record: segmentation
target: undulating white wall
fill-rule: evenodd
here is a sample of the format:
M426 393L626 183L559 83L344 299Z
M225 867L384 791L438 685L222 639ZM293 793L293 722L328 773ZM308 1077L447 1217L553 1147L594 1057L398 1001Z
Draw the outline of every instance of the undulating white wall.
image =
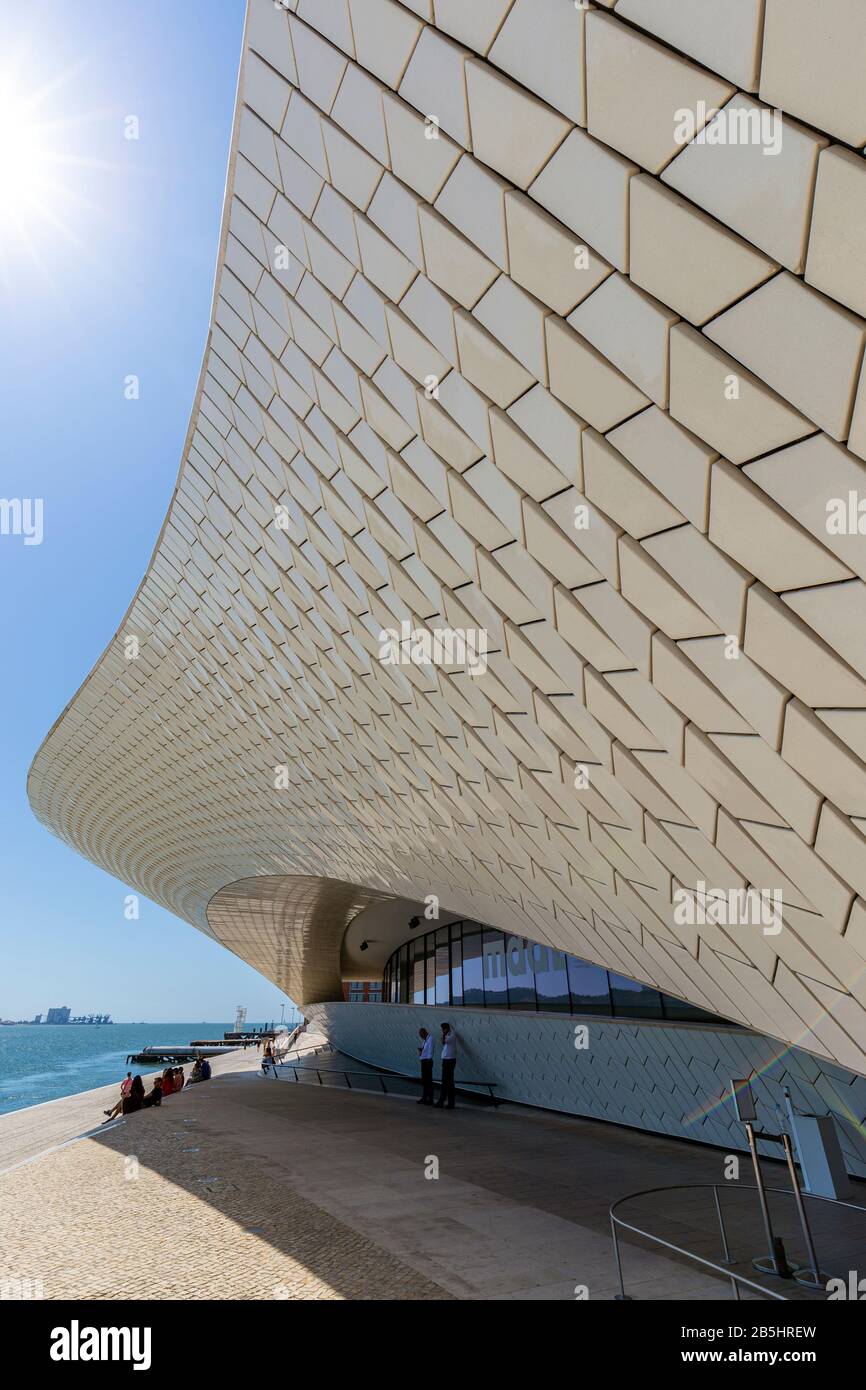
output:
M552 0L251 0L212 322L177 490L147 575L115 640L36 755L28 788L37 815L90 858L207 932L207 902L234 881L284 874L424 900L599 962L855 1070L866 1071L866 554L858 510L866 489L866 239L865 7L860 0L627 0L590 6ZM244 951L301 1003L336 969L334 930L286 896L259 935L245 922ZM778 896L773 928L740 920L736 897L707 915L690 900L704 888L725 896L752 887ZM469 636L482 661L427 662L425 645L444 630Z

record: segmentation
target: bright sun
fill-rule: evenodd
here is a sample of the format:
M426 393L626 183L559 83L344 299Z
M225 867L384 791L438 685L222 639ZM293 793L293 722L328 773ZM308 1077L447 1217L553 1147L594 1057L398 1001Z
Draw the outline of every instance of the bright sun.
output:
M51 154L46 131L41 127L30 102L5 75L0 74L0 222L6 228L17 226L23 231L34 214L47 211L46 203L51 187L50 173Z
M70 218L74 205L80 202L75 192L73 170L66 166L84 162L69 157L64 136L70 122L50 109L55 83L30 92L7 70L0 69L0 268L5 279L23 254L43 264L49 243L58 234L65 239L73 239Z

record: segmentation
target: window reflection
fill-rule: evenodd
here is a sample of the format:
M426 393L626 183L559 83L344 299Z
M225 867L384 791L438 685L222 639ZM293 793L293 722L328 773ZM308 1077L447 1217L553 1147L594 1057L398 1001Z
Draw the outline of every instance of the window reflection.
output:
M460 924L451 926L451 998L450 1002L459 1007L463 1005L463 975L462 952L462 934Z
M447 927L438 931L435 935L435 996L434 1003L439 1004L449 1004L451 996L449 933Z
M395 951L383 970L383 999L393 1002L462 1007L509 1008L523 1010L696 1022L718 1026L730 1022L646 985L541 944L466 920L412 939Z
M527 943L532 956L538 1009L547 1012L570 1013L570 1004L566 958L565 953L536 943Z
M463 942L463 968L464 1006L484 1006L484 989L482 959L482 941L480 929L468 931L464 925Z
M425 954L422 942L414 942L414 965L413 1004L422 1004L426 1003L425 982Z
M607 970L601 967L569 956L567 960L568 975L573 1013L600 1013L611 1015L611 1009Z
M695 1006L674 998L663 993L661 997L663 1016L671 1020L684 1020L692 1022L716 1022L716 1016Z
M534 975L531 956L526 938L512 936L507 938L505 954L507 974L509 1007L536 1010L536 996Z
M400 965L399 982L399 1002L406 1004L410 1002L411 987L410 966L410 948L407 944L399 952Z
M482 934L484 988L485 1006L506 1008L508 1004L508 989L504 933L487 927Z
M655 989L612 972L610 978L611 997L615 1016L644 1017L660 1018L662 1014L660 993Z

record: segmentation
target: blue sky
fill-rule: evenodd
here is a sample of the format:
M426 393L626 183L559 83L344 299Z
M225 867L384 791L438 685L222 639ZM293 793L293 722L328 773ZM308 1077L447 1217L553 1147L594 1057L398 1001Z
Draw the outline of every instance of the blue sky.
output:
M0 535L0 1017L28 1017L53 1005L111 1012L116 1020L224 1020L243 1002L251 1018L278 1017L282 995L267 981L200 933L142 898L140 921L126 922L122 906L129 888L84 861L36 822L25 797L26 774L38 744L109 642L145 570L171 496L205 342L244 16L244 0L86 0L40 0L39 4L3 6L0 23L0 497L44 498L44 541L26 547L22 536ZM46 188L24 190L4 176L20 155L19 132L50 153ZM140 400L123 398L127 373L140 377ZM138 118L138 140L125 139L129 115Z

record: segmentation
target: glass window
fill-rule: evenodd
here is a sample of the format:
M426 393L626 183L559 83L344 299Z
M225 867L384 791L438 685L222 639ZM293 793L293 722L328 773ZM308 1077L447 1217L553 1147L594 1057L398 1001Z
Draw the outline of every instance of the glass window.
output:
M661 994L663 1017L673 1020L702 1022L716 1024L727 1020L721 1020L716 1016L703 1010L699 1007L665 994Z
M413 995L412 1002L417 1005L422 1005L426 1002L425 985L425 955L422 941L413 942L414 951L413 974Z
M508 984L505 951L504 933L487 927L483 932L482 940L484 987L484 999L486 1007L508 1008Z
M435 933L435 1001L437 1005L450 1003L450 968L449 935L448 928L444 927Z
M612 1014L606 969L570 956L566 960L571 998L571 1008L573 1013Z
M526 939L521 937L511 936L506 939L506 961L509 1007L536 1010L535 985L531 957Z
M399 1002L406 1004L410 1003L411 988L410 965L410 948L408 945L401 948L399 970Z
M484 987L482 961L482 938L480 930L468 931L464 924L463 939L463 990L464 1006L482 1007L484 1003Z
M460 924L452 924L450 929L451 939L451 1002L458 1007L463 1006L462 933Z
M357 981L346 982L347 996L352 1003L363 1000L464 1007L511 1008L552 1012L690 1021L718 1026L728 1022L698 1007L625 977L547 946L466 920L460 921L404 943L385 965L382 988L375 982L368 987Z
M610 971L610 980L611 996L615 1015L636 1018L647 1017L658 1018L662 1017L661 998L658 990L614 973Z
M567 970L567 958L565 953L537 943L527 943L533 965L538 1008L540 1011L570 1013L570 1005Z

